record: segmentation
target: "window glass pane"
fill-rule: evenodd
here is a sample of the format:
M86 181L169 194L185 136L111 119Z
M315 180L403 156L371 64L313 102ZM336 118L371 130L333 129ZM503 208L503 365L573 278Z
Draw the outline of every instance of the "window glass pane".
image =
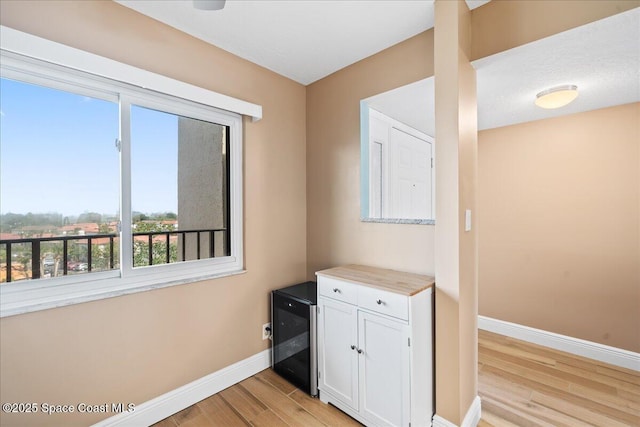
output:
M131 106L131 186L133 247L134 267L171 263L229 255L228 198L228 130L226 126L138 106Z
M112 102L2 78L0 84L0 233L0 282L80 274L119 268L118 240L116 233L119 205L119 154L114 144L119 132L119 118L118 105Z

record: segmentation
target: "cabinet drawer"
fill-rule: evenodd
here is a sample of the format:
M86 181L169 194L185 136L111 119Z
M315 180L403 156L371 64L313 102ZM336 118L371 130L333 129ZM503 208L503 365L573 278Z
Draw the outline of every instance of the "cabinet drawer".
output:
M357 293L358 289L357 285L326 277L318 276L318 290L320 295L341 301L353 304L357 304Z
M401 319L408 320L408 298L407 296L386 291L375 288L362 286L358 290L358 305L363 308L379 313L395 317Z

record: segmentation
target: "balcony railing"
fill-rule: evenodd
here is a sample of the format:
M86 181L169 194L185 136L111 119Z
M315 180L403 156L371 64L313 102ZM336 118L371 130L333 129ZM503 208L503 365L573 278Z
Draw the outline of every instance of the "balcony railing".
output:
M31 245L31 279L41 278L45 259L42 255L42 243L49 242L62 242L62 254L58 256L58 261L62 261L62 275L68 275L70 259L69 254L69 242L86 245L86 264L86 271L92 272L94 261L94 246L108 246L107 269L112 269L116 268L115 239L120 238L116 233L100 234L45 237L36 237L0 240L0 249L5 248L6 272L6 282L12 282L13 248L17 245ZM180 249L181 260L187 260L187 246L192 252L193 240L186 237L195 235L195 259L202 259L202 235L208 236L208 258L230 255L228 233L226 228L214 229L179 230L169 231L139 232L133 233L133 245L143 237L148 247L148 265L154 265L154 245L165 243L163 263L171 263L171 236L176 236ZM222 232L223 243L221 253L216 254L215 235Z

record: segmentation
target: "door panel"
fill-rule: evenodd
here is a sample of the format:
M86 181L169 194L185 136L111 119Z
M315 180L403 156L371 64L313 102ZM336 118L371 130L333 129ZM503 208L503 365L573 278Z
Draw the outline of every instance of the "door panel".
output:
M358 337L357 330L357 309L353 306L335 301L321 298L319 302L318 335L319 340L318 353L318 359L320 371L319 388L323 392L330 392L337 398L354 409L358 411L358 354L356 350Z
M388 207L391 217L398 218L432 218L431 183L432 174L431 169L432 147L430 142L421 139L395 128L391 128L390 135L390 154L389 185L392 190Z
M360 402L363 414L367 419L375 420L373 424L380 426L404 426L408 424L409 418L409 399L410 387L409 372L410 366L408 340L408 327L406 323L395 321L361 311L358 315L360 348L363 352L359 355L360 359L360 382L361 388Z

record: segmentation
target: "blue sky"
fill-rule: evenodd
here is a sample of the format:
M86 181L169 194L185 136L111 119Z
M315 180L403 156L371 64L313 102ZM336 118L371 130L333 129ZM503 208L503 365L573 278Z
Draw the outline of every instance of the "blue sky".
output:
M0 85L0 213L59 212L66 216L74 216L87 211L115 215L119 209L119 154L115 147L115 140L119 135L118 107L116 103L13 81L1 78ZM132 110L132 200L133 210L147 213L168 211L177 212L177 117L172 115L135 106Z

